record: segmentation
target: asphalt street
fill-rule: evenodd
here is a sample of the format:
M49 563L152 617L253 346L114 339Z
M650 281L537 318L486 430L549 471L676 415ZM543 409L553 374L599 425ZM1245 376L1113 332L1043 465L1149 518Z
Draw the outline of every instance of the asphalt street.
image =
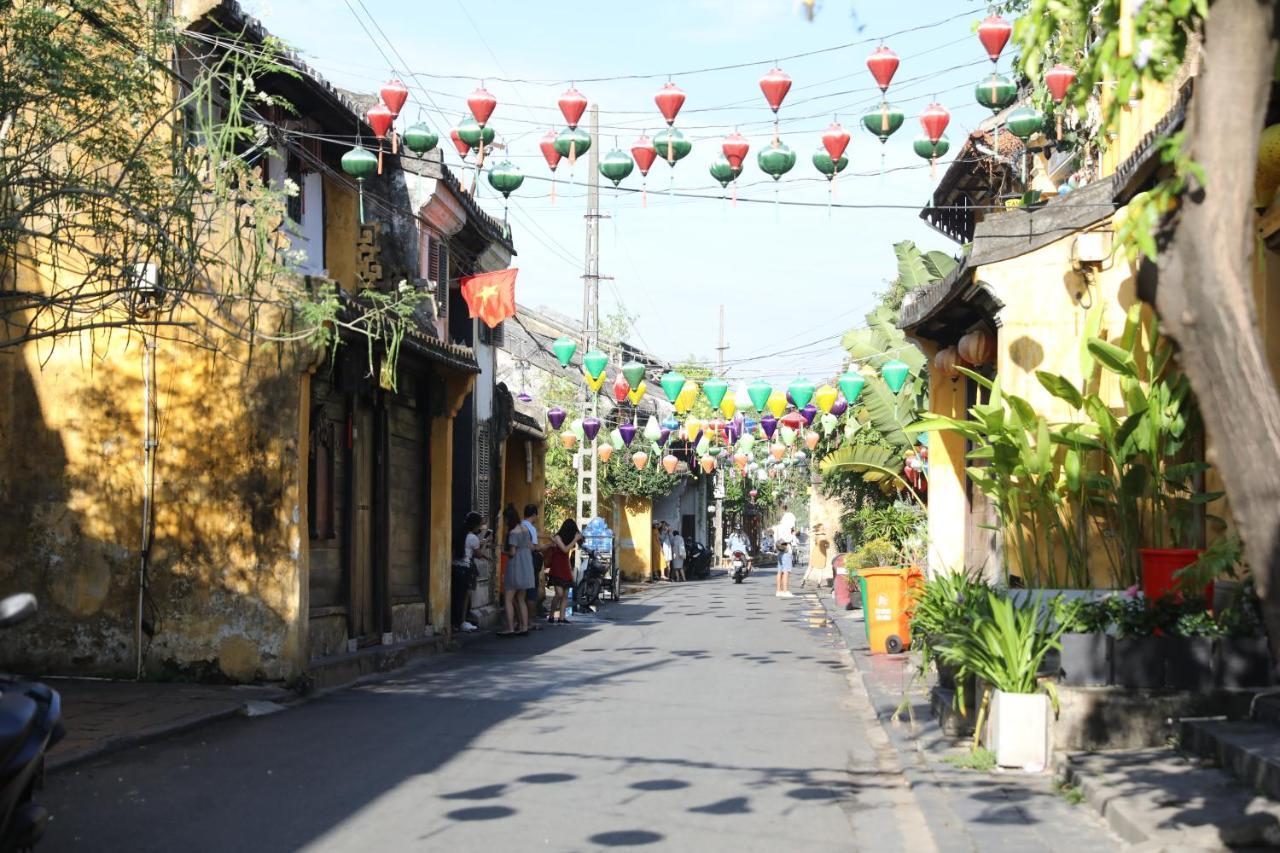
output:
M662 585L601 609L599 620L549 627L523 638L480 637L395 677L335 692L271 716L233 720L52 775L41 798L54 816L41 851L275 851L292 850L573 851L631 847L699 851L930 851L933 844L836 632L812 595L775 599L773 573L756 573L740 586L719 575L707 581Z

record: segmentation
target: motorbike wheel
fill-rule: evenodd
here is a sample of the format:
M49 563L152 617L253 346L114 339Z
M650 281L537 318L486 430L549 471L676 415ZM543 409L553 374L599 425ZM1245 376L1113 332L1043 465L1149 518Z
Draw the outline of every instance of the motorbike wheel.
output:
M739 574L734 574L734 582L740 584L744 581L744 576Z
M611 590L610 592L611 600L615 602L619 601L621 596L621 587L620 574L615 568L611 583Z
M583 581L579 586L575 605L575 609L580 606L585 610L595 605L598 601L601 591L601 585L598 578L590 578Z

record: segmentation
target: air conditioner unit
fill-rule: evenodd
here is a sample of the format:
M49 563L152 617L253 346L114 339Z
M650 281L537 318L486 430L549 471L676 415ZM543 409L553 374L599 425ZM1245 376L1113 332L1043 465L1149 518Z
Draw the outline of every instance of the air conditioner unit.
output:
M1112 251L1112 231L1090 231L1077 235L1073 241L1072 250L1072 261L1078 264L1101 264L1111 257Z

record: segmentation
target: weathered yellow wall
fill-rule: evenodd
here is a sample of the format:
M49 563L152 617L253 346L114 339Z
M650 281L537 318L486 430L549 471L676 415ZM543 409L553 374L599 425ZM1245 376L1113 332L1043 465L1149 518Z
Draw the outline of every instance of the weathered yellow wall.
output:
M431 505L429 509L430 537L429 592L429 622L438 633L450 630L450 596L453 547L452 495L453 469L453 439L454 419L474 385L475 376L451 374L445 384L444 413L432 419L430 438Z
M326 173L323 179L323 188L325 207L325 264L330 278L338 282L346 291L356 291L356 259L354 250L359 228L358 213L358 200L355 194Z
M929 467L928 512L929 568L932 573L958 571L965 568L965 533L968 508L966 498L965 475L965 441L958 433L940 432L929 435ZM943 416L960 417L965 416L964 378L953 381L936 377L930 384L930 411Z
M632 580L647 580L652 576L654 567L652 537L652 502L646 499L614 497L614 520L612 526L615 533L615 545L618 563L625 579Z

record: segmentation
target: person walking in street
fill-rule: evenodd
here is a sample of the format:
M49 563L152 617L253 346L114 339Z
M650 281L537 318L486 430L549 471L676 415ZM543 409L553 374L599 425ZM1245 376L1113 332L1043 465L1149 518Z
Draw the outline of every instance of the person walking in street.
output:
M509 504L504 511L504 521L506 528L505 550L507 561L504 583L504 609L508 628L500 636L527 635L529 627L526 598L528 589L535 584L530 535L514 506Z
M571 556L583 538L575 520L566 518L546 550L546 560L548 580L554 591L547 622L551 624L568 624L565 609L568 590L574 579Z
M794 562L794 545L790 542L783 542L778 544L778 566L776 578L777 582L775 594L776 597L794 597L794 594L790 592L789 587L790 576Z
M685 582L684 567L684 562L686 558L686 548L683 537L679 530L673 529L671 533L671 577L674 582Z

